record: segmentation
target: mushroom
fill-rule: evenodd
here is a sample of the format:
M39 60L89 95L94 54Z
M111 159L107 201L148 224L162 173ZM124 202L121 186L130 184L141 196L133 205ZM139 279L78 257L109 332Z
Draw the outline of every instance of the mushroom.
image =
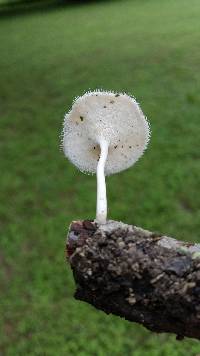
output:
M96 173L97 177L97 190L96 223L105 225L107 217L107 204L105 175L110 175L126 169L133 165L140 157L146 148L150 137L150 128L148 122L135 99L123 93L116 93L109 91L98 91L88 92L75 100L70 111L65 116L63 132L63 147L64 153L73 164L85 173Z

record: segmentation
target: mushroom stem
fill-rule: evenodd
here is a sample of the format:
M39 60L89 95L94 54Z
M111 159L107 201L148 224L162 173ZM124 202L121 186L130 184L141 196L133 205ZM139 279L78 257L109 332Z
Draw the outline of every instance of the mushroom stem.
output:
M107 204L106 187L104 170L107 157L108 153L108 142L104 140L100 140L100 146L101 152L99 161L97 167L97 196L96 217L96 222L100 224L104 224L106 223L107 215Z

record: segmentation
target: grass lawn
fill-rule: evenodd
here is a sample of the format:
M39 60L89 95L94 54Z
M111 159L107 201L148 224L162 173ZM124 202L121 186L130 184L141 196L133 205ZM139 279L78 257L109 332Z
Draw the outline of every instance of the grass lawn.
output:
M95 178L78 172L65 158L59 147L63 116L70 107L73 98L88 89L102 88L128 92L134 94L151 123L152 133L151 143L144 156L133 168L108 178L109 217L181 238L200 242L200 198L199 194L200 178L200 52L199 48L200 14L200 0L115 0L85 3L28 13L21 15L0 18L0 45L1 49L0 64L0 94L1 98L0 113L0 150L1 154L0 197L1 236L0 243L0 291L1 295L0 312L0 355L12 356L25 355L72 356L111 356L115 355L152 356L194 356L200 353L200 343L191 339L177 342L174 336L153 334L142 327L113 316L109 316L73 299L74 285L71 271L65 262L64 251L67 228L72 219L93 218L95 214L96 184Z

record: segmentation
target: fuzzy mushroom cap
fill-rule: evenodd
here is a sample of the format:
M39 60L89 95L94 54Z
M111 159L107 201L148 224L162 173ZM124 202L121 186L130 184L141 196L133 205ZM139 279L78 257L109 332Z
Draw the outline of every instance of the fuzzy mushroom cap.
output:
M97 166L100 155L100 148L99 144L102 139L107 141L109 145L107 161L105 167L105 174L108 175L124 170L133 165L140 157L143 153L148 143L150 135L149 125L135 99L125 94L117 94L112 92L98 91L87 93L75 100L71 110L65 117L63 135L63 146L64 152L70 161L82 171L86 173L96 173Z

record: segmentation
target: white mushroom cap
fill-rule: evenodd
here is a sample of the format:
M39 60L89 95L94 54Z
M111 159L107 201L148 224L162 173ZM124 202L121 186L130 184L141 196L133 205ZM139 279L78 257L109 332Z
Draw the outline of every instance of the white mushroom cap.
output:
M63 138L63 146L64 152L68 159L82 171L88 173L96 173L100 152L100 140L108 141L108 156L105 165L105 174L108 175L124 170L133 165L140 157L143 153L148 143L150 135L150 130L148 122L135 99L125 94L117 94L112 92L100 91L88 92L74 101L71 111L65 116Z

